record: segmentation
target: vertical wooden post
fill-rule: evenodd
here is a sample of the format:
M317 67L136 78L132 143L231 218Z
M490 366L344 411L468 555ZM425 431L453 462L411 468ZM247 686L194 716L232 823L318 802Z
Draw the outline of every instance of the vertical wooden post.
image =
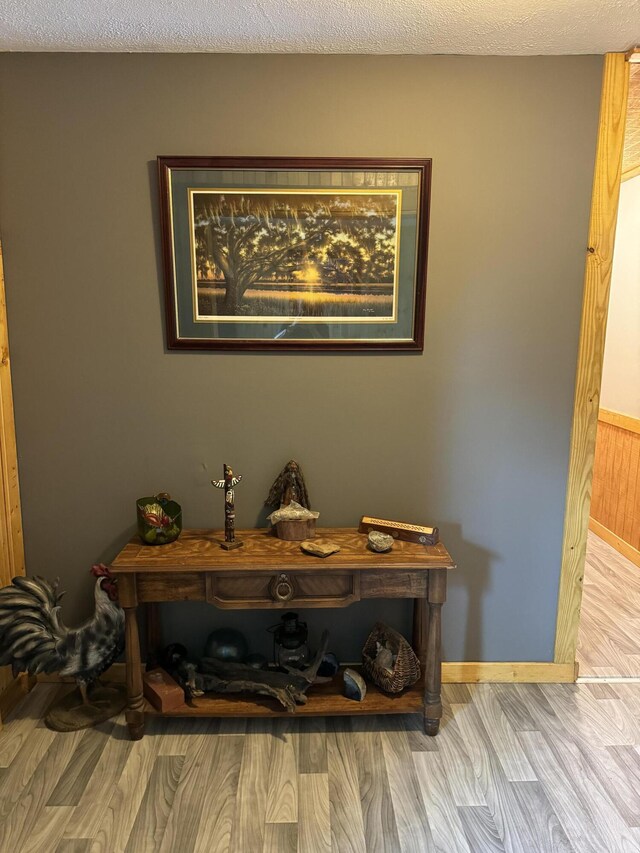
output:
M159 603L148 603L146 606L146 656L147 663L151 660L156 661L162 646L162 630L159 607Z
M143 737L144 731L144 708L141 655L137 614L138 610L137 603L136 574L128 574L119 576L118 583L118 589L119 601L125 612L125 650L126 672L127 700L126 719L132 739L137 740Z
M25 575L24 552L18 474L16 442L10 362L2 251L0 245L0 587L10 584L12 577ZM18 700L22 694L22 690L16 690L9 666L0 669L0 695L14 685L10 695ZM6 711L14 701L13 697L10 702L0 702ZM30 682L26 679L22 679L22 687L28 689Z
M574 663L577 644L591 492L591 488L605 336L621 174L628 89L629 67L624 53L605 55L601 104L590 221L587 245L582 316L574 404L574 414L571 439L554 658L555 663Z
M425 733L432 736L438 733L442 713L441 694L441 618L442 606L446 599L446 569L436 569L429 571L428 596L428 609L429 607L425 684L424 705L424 727Z
M427 653L428 621L427 598L415 598L413 608L413 648L420 661L421 667L424 675L425 670Z

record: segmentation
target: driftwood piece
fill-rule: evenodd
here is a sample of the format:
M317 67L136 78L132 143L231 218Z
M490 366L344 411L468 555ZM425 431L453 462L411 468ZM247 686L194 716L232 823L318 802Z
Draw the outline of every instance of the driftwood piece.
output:
M324 631L322 637L321 644L313 663L303 671L290 668L285 672L271 670L257 670L246 664L230 663L210 658L204 658L201 663L202 672L197 672L193 664L184 664L181 674L182 681L189 696L198 696L209 692L222 693L250 692L271 696L279 701L288 712L295 712L297 704L305 704L307 700L306 692L315 681L326 680L318 678L317 672L328 647L328 631Z
M266 506L278 507L290 504L292 500L309 509L310 505L308 493L300 465L294 460L290 460L280 473L272 485L265 503Z

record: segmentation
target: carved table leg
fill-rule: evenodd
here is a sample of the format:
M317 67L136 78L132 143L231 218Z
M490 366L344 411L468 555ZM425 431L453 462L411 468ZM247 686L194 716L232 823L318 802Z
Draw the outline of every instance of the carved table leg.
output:
M162 647L162 631L160 618L159 603L146 603L146 651L147 669L157 665L158 658Z
M420 661L423 676L425 672L427 653L428 619L427 601L426 598L415 598L413 608L413 649Z
M428 625L426 671L425 677L424 716L424 729L426 734L433 736L438 733L442 713L441 694L441 609L446 597L446 569L435 569L429 572L428 599Z
M137 614L137 607L125 607L125 643L127 695L128 699L126 713L126 719L132 739L137 740L143 737L144 731L143 690L142 680L141 659Z

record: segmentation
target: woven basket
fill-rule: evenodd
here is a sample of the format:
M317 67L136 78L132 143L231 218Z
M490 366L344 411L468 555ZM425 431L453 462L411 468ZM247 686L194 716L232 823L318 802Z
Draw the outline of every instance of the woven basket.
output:
M420 680L421 671L420 662L408 641L399 633L383 623L376 623L367 640L363 649L363 669L370 680L385 692L398 693ZM377 641L386 646L397 656L392 672L375 664Z

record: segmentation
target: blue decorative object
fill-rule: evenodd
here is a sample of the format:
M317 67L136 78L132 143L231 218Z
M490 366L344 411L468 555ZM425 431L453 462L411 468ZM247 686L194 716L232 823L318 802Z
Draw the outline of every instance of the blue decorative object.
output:
M337 656L331 652L327 652L324 656L318 670L318 676L323 677L334 677L338 672L340 665Z
M204 651L204 657L211 658L221 661L232 663L238 663L243 662L248 653L248 647L247 642L241 632L231 628L221 628L215 630L210 633L205 644Z
M344 672L344 695L348 698L357 701L363 701L366 695L366 683L360 674L351 668L347 668Z

